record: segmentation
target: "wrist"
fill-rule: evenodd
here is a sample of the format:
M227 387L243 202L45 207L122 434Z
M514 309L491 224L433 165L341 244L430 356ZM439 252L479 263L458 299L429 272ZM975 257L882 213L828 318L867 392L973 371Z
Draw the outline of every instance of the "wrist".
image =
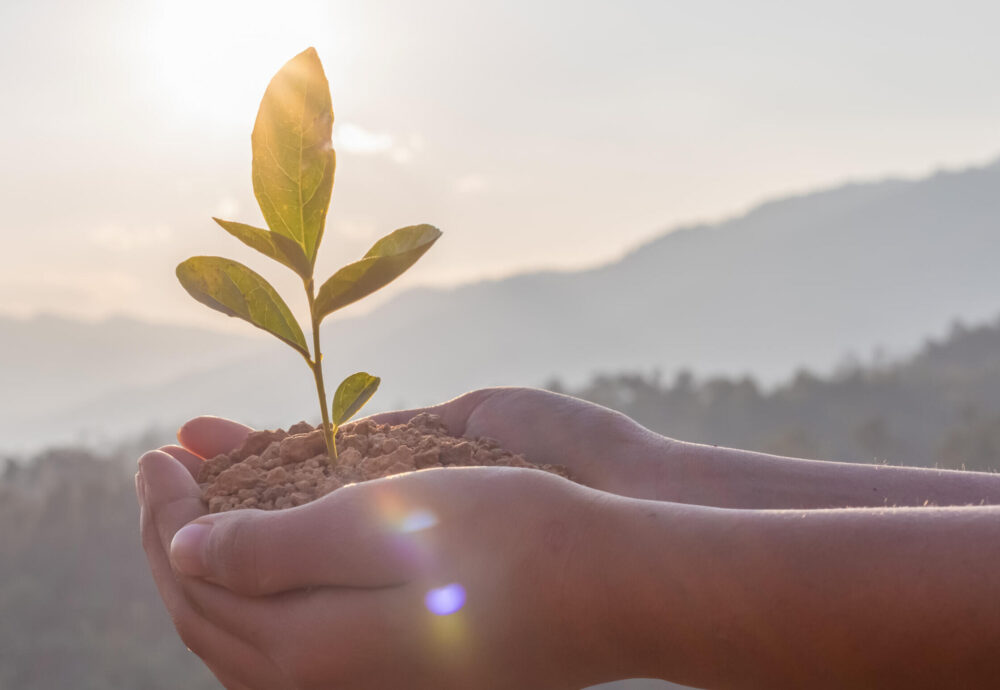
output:
M619 614L615 609L621 593L615 560L620 549L616 542L622 536L617 533L621 523L618 513L623 509L617 504L631 500L609 492L578 486L574 488L574 506L569 524L574 526L573 541L563 573L557 573L553 581L561 600L558 615L563 643L562 657L567 668L573 668L575 677L568 679L578 688L635 676L630 658L618 634Z
M744 511L618 497L606 505L601 536L602 563L597 582L601 582L600 601L607 602L601 627L606 630L611 657L605 664L615 678L658 678L698 687L711 686L721 668L738 661L740 633L731 614L739 607L725 599L739 596L739 575L734 564L738 527L749 515Z
M633 423L635 427L620 437L612 453L613 462L604 463L612 475L606 478L608 489L622 496L635 499L683 502L681 474L685 458L691 454L690 444L657 434Z
M656 592L660 584L650 568L661 556L659 549L671 549L670 545L656 542L662 535L653 536L643 529L643 522L649 520L648 512L670 505L629 498L621 495L580 487L571 523L576 526L571 558L565 565L565 577L555 583L562 600L558 615L564 642L562 658L580 674L570 679L581 687L628 678L659 677L661 644L665 631L651 620L666 602Z

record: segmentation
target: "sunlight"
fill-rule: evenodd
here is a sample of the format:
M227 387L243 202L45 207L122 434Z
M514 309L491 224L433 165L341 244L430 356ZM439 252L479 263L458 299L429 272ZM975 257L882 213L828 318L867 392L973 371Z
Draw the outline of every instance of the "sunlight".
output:
M151 85L169 112L179 118L225 126L250 123L261 93L276 67L310 46L315 46L329 65L342 65L356 53L361 39L361 22L356 11L347 6L334 9L331 3L314 0L288 0L279 6L262 0L173 0L168 3L155 3L147 20L144 46L150 61Z

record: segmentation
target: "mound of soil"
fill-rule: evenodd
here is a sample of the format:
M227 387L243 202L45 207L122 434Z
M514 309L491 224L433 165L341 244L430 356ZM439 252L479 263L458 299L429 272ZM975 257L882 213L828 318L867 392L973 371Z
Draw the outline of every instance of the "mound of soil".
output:
M347 484L428 468L472 466L500 466L534 468L570 477L564 466L533 464L520 455L501 448L495 440L487 438L472 439L455 437L449 434L438 416L425 413L416 416L407 424L393 426L377 424L370 420L347 424L338 429L336 441L339 458L334 464L329 462L322 430L304 422L293 425L287 432L282 429L252 432L241 446L230 453L206 460L201 468L198 480L211 513L243 508L282 509L305 504Z

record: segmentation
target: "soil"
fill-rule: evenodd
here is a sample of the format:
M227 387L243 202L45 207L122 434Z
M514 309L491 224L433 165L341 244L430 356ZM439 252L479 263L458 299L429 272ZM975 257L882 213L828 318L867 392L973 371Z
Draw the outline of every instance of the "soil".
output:
M500 466L533 468L569 477L567 469L563 466L530 463L525 457L502 448L495 440L487 438L470 439L451 436L437 415L422 413L403 425L381 425L367 419L347 424L338 429L336 441L339 458L334 464L329 462L322 430L304 422L293 425L287 432L282 429L252 432L240 447L230 453L206 460L202 466L198 480L211 513L246 508L273 510L293 507L307 503L348 484L429 468L475 466Z

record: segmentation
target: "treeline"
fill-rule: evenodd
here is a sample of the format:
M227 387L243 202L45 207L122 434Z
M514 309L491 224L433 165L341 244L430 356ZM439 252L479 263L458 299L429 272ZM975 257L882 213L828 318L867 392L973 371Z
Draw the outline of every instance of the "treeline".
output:
M121 452L102 459L82 450L58 449L43 454L28 463L0 462L0 690L137 690L216 689L221 687L179 640L150 578L138 536L138 512L133 485L135 454ZM149 438L149 445L162 441Z
M568 391L556 380L549 384L550 389L567 392L621 411L653 430L683 440L737 447L797 457L991 471L1000 470L1000 321L972 329L956 323L947 339L927 342L918 354L900 363L845 364L836 374L822 378L803 370L785 384L766 392L751 378L712 378L699 380L686 371L665 382L658 373L599 375L583 388Z

